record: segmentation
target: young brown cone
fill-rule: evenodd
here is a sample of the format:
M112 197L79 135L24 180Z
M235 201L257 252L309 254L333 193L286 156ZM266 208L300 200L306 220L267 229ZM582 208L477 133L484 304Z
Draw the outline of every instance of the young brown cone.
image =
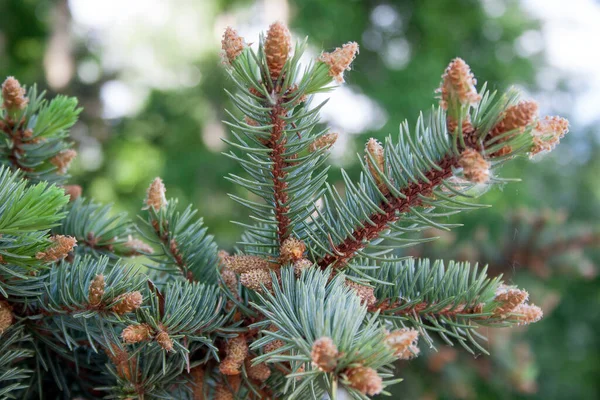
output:
M319 60L329 66L329 75L335 79L339 83L344 83L343 72L350 69L350 65L355 58L359 51L359 45L355 42L350 42L343 45L342 48L336 48L333 52L329 53L325 52L320 55Z
M267 60L267 65L272 78L274 80L278 79L285 64L289 57L291 49L291 36L287 27L282 22L274 22L269 28L264 44L264 48Z
M121 335L122 338L125 343L130 344L138 343L149 339L151 335L152 331L151 327L146 324L133 324L126 327L123 331Z
M60 152L52 158L50 159L50 163L57 167L57 173L62 174L66 174L69 167L71 163L77 155L76 151L72 149L67 149Z
M232 27L227 27L224 33L221 44L222 44L222 48L225 59L230 64L241 54L245 46L243 38L238 35L236 31Z
M414 358L420 353L417 344L419 333L417 330L409 328L403 328L389 333L385 340L387 345L394 350L394 355L400 359L407 360Z
M73 249L76 245L77 240L74 237L62 235L55 235L49 238L53 244L49 248L42 252L38 252L35 257L46 262L54 262L59 261L65 258Z
M383 389L383 383L382 378L378 375L377 371L369 367L357 366L346 371L346 375L348 378L349 386L368 396L374 396L380 393Z
M8 111L16 111L24 109L27 105L29 100L25 95L26 93L24 88L22 88L18 80L11 76L9 76L4 82L2 86L2 94L3 102L2 107Z
M147 195L145 201L146 206L142 209L147 209L152 208L156 211L160 210L167 205L166 194L166 189L161 177L156 177L149 187L147 191Z
M138 290L133 292L125 293L119 296L116 300L119 301L110 309L114 312L121 315L131 312L137 309L141 306L143 299L142 295Z
M337 365L337 361L339 354L338 350L332 339L328 337L321 337L314 342L312 347L311 356L312 362L321 370L325 372L330 372L334 370Z
M485 183L489 180L490 170L490 165L483 157L480 153L472 149L469 148L464 150L460 157L458 164L462 167L464 176L468 181L479 184Z
M91 306L96 307L100 305L105 291L105 282L104 275L100 274L95 276L95 277L90 284L88 294L88 301Z

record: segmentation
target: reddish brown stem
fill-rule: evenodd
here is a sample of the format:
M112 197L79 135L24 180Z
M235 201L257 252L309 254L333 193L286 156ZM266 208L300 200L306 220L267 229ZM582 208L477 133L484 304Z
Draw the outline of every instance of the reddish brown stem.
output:
M329 254L322 258L318 263L320 267L324 268L331 266L338 268L342 267L355 255L357 251L361 250L372 240L378 237L379 234L387 228L389 224L396 221L400 218L399 214L407 212L410 207L421 205L421 200L419 195L430 195L433 189L442 183L443 180L449 178L453 173L452 169L458 166L458 158L454 156L448 156L439 162L439 166L442 170L433 169L424 174L430 183L411 183L405 188L400 191L406 198L393 197L390 195L387 196L388 202L378 205L384 212L384 214L376 213L369 217L373 224L365 224L365 228L360 228L354 231L353 235L348 237L341 243L335 246L336 249L333 254Z
M161 232L158 220L152 221L152 225L156 233L164 247L167 248L175 260L177 266L188 281L193 282L196 280L193 275L191 271L187 270L187 266L179 250L179 247L176 241L170 237L167 229L164 229L164 233Z
M286 142L283 136L285 130L286 122L282 119L287 113L286 109L281 106L281 99L270 112L271 122L273 126L270 138L267 144L272 150L270 157L273 163L272 170L272 176L274 187L275 217L277 221L277 231L278 241L280 245L288 237L288 229L291 221L287 214L289 212L287 188L286 174L285 168L287 164L283 156Z

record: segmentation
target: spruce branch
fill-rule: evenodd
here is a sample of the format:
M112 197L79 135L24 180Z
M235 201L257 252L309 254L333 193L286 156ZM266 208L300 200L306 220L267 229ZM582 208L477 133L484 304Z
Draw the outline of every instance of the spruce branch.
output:
M71 149L72 144L67 141L69 130L76 121L81 110L77 105L77 101L73 98L58 96L48 102L44 97L44 93L38 94L36 86L26 91L15 78L9 76L2 86L3 107L0 113L0 160L14 170L22 171L24 177L33 182L40 182L63 183L67 178L67 170L70 163L77 153Z
M414 135L410 133L407 121L401 125L398 144L394 144L391 137L386 138L385 147L372 139L367 143L362 175L358 184L353 184L344 172L346 199L330 186L323 199L324 206L311 216L311 221L306 224L309 248L317 249L318 263L321 267L345 268L356 255L378 259L397 248L412 244L411 239L400 237L406 232L417 231L431 226L446 230L454 226L435 221L466 209L481 207L461 200L480 196L477 190L506 182L490 174L492 170L518 155L538 152L540 146L534 144L540 128L550 132L546 143L554 143L567 132L567 124L554 124L553 128L541 128L537 116L537 105L532 102L517 102L518 95L511 90L502 96L487 92L484 87L478 95L475 90L473 77L464 62L454 60L442 78L442 94L441 107L433 110L429 118L419 117ZM436 213L437 208L446 209Z
M446 267L440 259L432 263L426 259L409 259L405 261L382 263L380 269L368 269L366 273L379 282L395 282L395 285L375 284L376 304L368 308L373 312L378 312L382 318L390 321L398 327L408 324L420 330L424 338L433 346L433 341L427 331L435 332L449 345L458 342L470 352L474 354L471 344L487 355L486 350L477 341L486 339L475 330L480 326L508 326L536 322L541 316L541 312L526 303L528 296L526 292L504 286L499 278L488 279L486 272L487 268L480 269L477 265L471 267L469 263L449 262Z
M142 221L144 225L140 231L144 238L156 248L161 250L147 255L158 264L154 268L171 273L175 272L188 280L214 284L218 283L218 273L219 263L218 248L212 235L208 235L208 230L203 224L202 218L196 218L197 210L193 210L190 205L182 212L177 210L178 203L177 199L166 200L165 194L166 190L160 178L156 178L149 188L146 200L145 217Z

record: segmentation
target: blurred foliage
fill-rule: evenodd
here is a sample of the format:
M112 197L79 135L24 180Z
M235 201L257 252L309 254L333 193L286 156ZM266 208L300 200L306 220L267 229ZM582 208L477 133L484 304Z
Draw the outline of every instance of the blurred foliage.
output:
M539 29L539 23L525 13L517 0L480 1L472 0L441 1L431 0L289 0L290 26L298 36L309 35L314 46L330 49L355 39L362 49L347 79L350 88L371 98L382 108L387 118L381 130L353 136L346 151L361 148L367 137L395 133L401 120L415 121L419 111L429 109L441 74L450 59L459 55L469 62L480 83L488 81L492 88L503 88L512 82L536 94L536 71L546 64L543 51L524 58L515 49L516 40L526 31ZM74 130L80 146L80 158L74 172L74 182L82 185L86 194L102 202L116 202L116 209L137 212L148 183L159 174L165 181L170 195L197 207L222 247L231 249L240 231L228 221L243 219L243 212L226 194L237 189L222 177L238 167L220 154L219 135L227 133L220 122L228 105L222 88L232 88L222 71L216 42L211 51L199 55L195 65L201 75L198 85L159 90L152 89L142 107L136 114L113 120L102 119L101 88L105 82L119 78L119 70L102 70L95 82L83 82L77 73L61 91L78 97L85 108L83 123ZM418 399L565 399L600 399L598 355L600 351L600 285L596 271L600 255L598 249L587 246L573 249L548 266L553 272L541 279L530 267L510 258L502 261L499 269L508 280L530 289L532 298L546 308L546 318L525 331L495 335L490 344L492 357L474 357L447 348L399 366L404 382L396 388L395 398ZM503 176L527 177L527 184L515 183L486 194L484 201L495 205L490 212L461 215L459 222L466 225L453 236L418 249L420 255L481 260L487 248L502 250L501 244L522 239L527 229L517 228L507 232L508 218L518 208L564 210L567 220L547 227L546 237L558 236L571 227L598 229L600 218L600 155L599 130L582 131L575 125L559 150L535 163L515 163L504 171ZM53 13L63 9L67 1L5 0L0 2L0 76L15 75L24 83L43 82L45 57L49 37L57 28ZM103 55L92 34L73 33L72 57L76 65L91 60L101 66ZM222 0L205 7L204 1L197 2L198 12L233 15L255 4L249 0ZM558 113L569 114L570 104L562 104ZM350 174L357 174L357 167L348 166Z

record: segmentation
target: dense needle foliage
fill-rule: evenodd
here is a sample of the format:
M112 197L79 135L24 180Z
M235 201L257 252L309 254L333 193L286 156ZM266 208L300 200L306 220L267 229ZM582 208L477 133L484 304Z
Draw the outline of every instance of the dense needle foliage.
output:
M230 196L248 209L248 217L235 223L246 229L234 254L221 252L196 211L170 198L160 177L151 182L138 223L82 196L80 187L66 185L68 166L76 154L69 141L69 131L79 112L76 100L60 96L49 101L33 87L27 90L11 76L2 85L0 200L0 331L3 339L0 357L0 395L7 398L68 397L229 399L234 398L335 398L343 391L356 400L387 393L387 387L400 381L395 365L418 356L422 346L434 346L436 336L448 345L458 344L471 354L487 353L480 327L503 327L533 323L543 316L540 308L530 303L527 291L503 284L500 276L488 276L485 267L462 262L407 258L398 250L434 239L417 234L427 229L451 230L447 216L486 207L470 200L512 180L498 177L498 167L516 158L551 151L569 128L566 119L538 116L536 102L520 100L517 90L498 93L479 88L468 66L461 58L453 59L444 73L437 94L440 103L411 124L401 123L399 135L389 136L383 144L370 138L360 159L362 172L357 182L342 171L344 187L328 185L326 160L338 134L318 129L322 104L313 104L314 94L335 90L358 53L358 45L352 41L303 65L301 61L308 40L295 42L284 24L274 23L253 49L230 27L223 36L223 61L236 90L228 94L236 109L228 111L231 135L225 155L239 162L245 174L226 177L249 192L250 196ZM142 266L126 258L142 256Z

